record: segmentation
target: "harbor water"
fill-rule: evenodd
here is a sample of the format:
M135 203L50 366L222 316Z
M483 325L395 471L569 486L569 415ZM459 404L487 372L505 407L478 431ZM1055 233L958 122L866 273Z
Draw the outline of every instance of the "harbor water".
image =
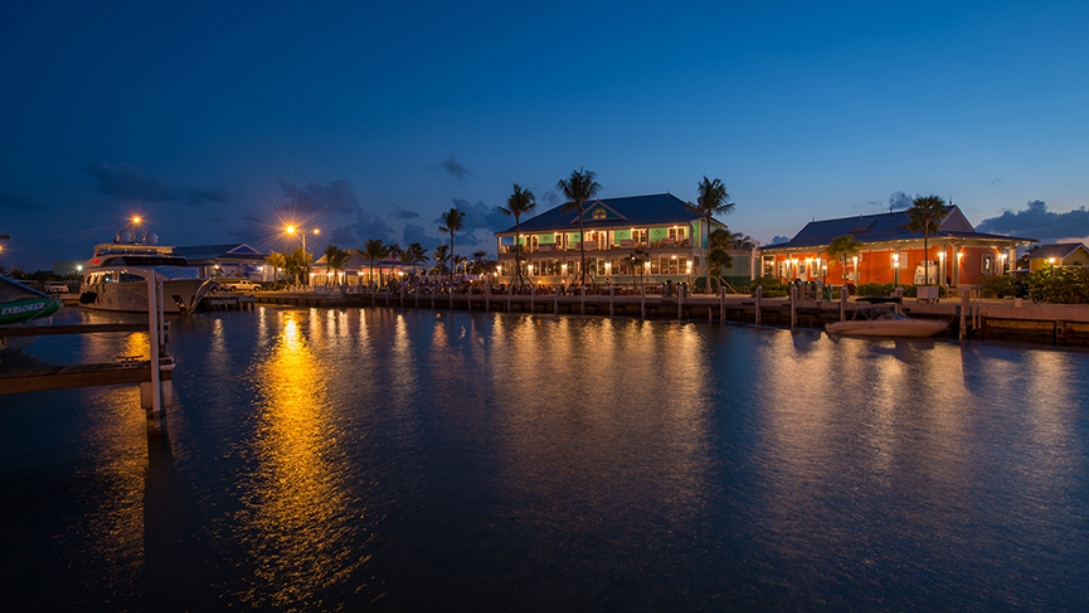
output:
M0 578L6 611L1021 611L1077 611L1089 607L1089 352L973 342L833 340L820 333L716 324L385 309L259 308L252 312L209 313L171 323L178 405L167 411L167 436L148 436L136 386L0 395ZM116 334L42 338L23 355L4 357L3 367L94 362L148 353L146 334ZM75 320L90 317L71 308L62 315Z

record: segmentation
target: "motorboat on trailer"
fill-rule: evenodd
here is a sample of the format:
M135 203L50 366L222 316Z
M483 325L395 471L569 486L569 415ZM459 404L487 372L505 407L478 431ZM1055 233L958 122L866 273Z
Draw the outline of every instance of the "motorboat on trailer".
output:
M0 328L17 327L46 326L52 324L52 316L62 308L64 304L52 297L7 277L0 277ZM0 353L12 353L27 348L37 340L38 336L27 336L9 337L0 335Z
M856 318L860 313L864 318L826 324L826 330L829 335L874 338L924 338L933 336L949 329L949 323L944 321L915 319L902 314L897 310L883 309L877 306L885 304L891 305L900 303L900 298L889 298L885 299L861 299L872 306L855 312Z
M147 232L138 240L126 230L119 233L114 242L95 245L93 257L85 262L79 300L81 308L118 312L146 312L148 308L148 280L153 272L163 281L164 311L169 314L187 314L197 310L206 294L217 285L215 281L200 278L197 269L189 267L185 258L174 254L173 247L159 245L156 234Z

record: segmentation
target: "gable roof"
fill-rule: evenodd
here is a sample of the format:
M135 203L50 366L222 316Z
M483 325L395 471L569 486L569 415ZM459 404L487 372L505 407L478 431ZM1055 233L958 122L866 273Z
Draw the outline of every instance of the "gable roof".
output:
M1032 252L1027 255L1028 259L1046 259L1051 258L1064 259L1070 256L1079 248L1086 251L1089 256L1089 251L1084 244L1080 243L1061 243L1041 245Z
M769 250L824 246L829 244L837 237L850 234L858 241L864 243L920 239L924 238L923 233L909 230L910 216L906 210L878 214L810 222L788 242L765 246L761 249ZM930 238L956 238L1027 242L1034 242L1032 239L981 233L976 231L957 206L951 205L946 207L950 214L939 224L938 231L930 234Z
M699 219L700 215L690 209L684 201L671 194L659 194L616 198L598 199L584 203L583 226L588 230L606 227L628 227L632 225L659 224L686 224ZM577 231L579 226L578 213L573 211L562 212L566 204L554 207L537 216L521 222L520 227L521 232L560 231ZM593 212L599 208L606 211L606 218L602 220L593 220ZM516 232L513 226L498 234Z
M180 255L191 261L196 260L230 259L251 260L264 260L266 256L248 245L244 244L227 244L200 246L175 247L173 250L176 255Z

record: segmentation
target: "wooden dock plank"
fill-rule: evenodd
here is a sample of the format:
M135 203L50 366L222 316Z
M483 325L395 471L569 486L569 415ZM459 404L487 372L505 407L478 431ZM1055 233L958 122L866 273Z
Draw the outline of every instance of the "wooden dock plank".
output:
M150 361L120 364L112 363L60 366L10 370L0 373L0 395L17 393L109 385L131 384L151 381ZM163 370L160 374L163 381L172 380L173 370Z
M140 323L77 324L63 325L15 327L10 328L0 327L0 337L15 337L38 336L108 332L146 332L149 326L147 322Z

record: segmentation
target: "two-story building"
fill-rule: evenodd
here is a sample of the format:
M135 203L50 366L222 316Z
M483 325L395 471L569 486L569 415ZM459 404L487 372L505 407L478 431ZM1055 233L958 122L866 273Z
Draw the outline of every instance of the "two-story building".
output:
M528 282L550 285L568 283L579 270L581 251L585 249L587 265L595 282L621 284L690 282L702 274L708 251L706 221L685 202L669 193L631 197L599 199L585 203L582 221L585 237L580 234L579 212L558 206L497 234L498 272L501 282L508 283L515 278L515 244L523 247L522 275ZM757 271L754 248L729 250L734 259L732 269L722 271L724 276L743 276L751 279ZM715 219L711 226L726 228L724 224Z

